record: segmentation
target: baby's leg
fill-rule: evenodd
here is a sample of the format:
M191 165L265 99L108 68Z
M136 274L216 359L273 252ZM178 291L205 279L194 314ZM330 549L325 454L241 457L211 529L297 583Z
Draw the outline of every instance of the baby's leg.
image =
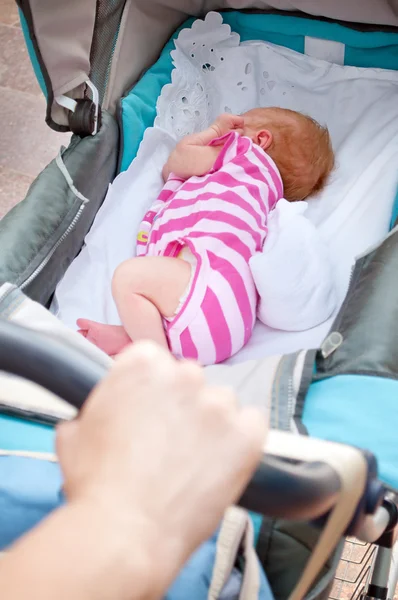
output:
M163 346L168 347L161 317L172 317L177 309L179 302L189 283L191 275L191 265L180 258L160 257L142 257L129 260L123 263L116 269L112 284L113 296L123 325L128 336L135 341L145 339L149 339Z
M163 326L162 317L172 317L177 309L179 302L189 283L191 275L191 265L187 262L178 258L164 257L143 257L130 259L119 265L115 272L112 283L112 289L113 295L123 327L102 324L83 319L77 321L81 334L110 355L114 355L120 352L129 342L138 340L149 339L167 348L168 346Z
M76 322L80 328L80 333L110 355L118 354L130 341L148 339L154 341L164 347L168 347L167 341L164 331L162 317L172 317L177 309L179 302L189 283L191 276L191 265L187 262L178 258L162 257L137 257L126 261L116 269L112 283L112 293L124 328L94 322L84 319L80 319Z

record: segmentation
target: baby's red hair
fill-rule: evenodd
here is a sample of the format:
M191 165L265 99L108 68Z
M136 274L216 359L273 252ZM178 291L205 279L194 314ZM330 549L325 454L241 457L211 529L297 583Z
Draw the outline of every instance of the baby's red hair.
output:
M281 108L273 107L264 109L253 109L244 115L249 117L250 127L254 127L258 130L267 129L272 133L272 141L266 151L275 162L280 172L284 186L284 196L286 200L293 201L303 200L309 196L323 189L334 166L335 161L334 154L328 129L310 117L298 112Z

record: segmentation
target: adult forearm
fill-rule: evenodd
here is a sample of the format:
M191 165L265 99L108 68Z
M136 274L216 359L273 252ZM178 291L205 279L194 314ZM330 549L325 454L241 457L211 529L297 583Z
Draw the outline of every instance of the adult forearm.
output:
M145 533L138 523L123 522L116 508L110 518L109 512L90 504L78 503L61 508L15 545L0 561L0 583L1 597L10 600L25 600L31 596L43 600L117 600L156 599L163 593L162 585L157 576L157 566L151 563L148 547L150 539L144 539Z

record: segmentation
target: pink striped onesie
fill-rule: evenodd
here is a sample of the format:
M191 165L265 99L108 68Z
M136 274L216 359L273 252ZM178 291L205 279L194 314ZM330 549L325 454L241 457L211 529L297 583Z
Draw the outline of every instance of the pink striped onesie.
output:
M224 145L213 166L206 175L183 180L171 174L157 200L146 215L141 227L137 245L137 255L177 257L186 246L195 258L192 281L186 297L173 319L164 321L165 330L171 352L177 357L192 358L205 365L222 362L238 352L250 339L256 318L257 293L249 265L249 258L261 250L267 231L267 215L283 195L283 186L279 172L273 160L247 137L231 132L220 138L213 140L210 145Z

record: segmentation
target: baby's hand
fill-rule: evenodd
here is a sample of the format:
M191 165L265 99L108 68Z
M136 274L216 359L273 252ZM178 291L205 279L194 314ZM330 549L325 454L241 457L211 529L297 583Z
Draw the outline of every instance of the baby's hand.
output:
M244 126L244 119L242 116L229 114L230 113L224 113L219 116L211 126L216 132L218 137L220 137L231 131L236 131L242 134Z
M217 157L222 147L208 146L213 140L233 131L243 134L244 118L238 115L222 114L217 118L213 124L204 131L186 136L180 141L172 152L162 172L164 181L166 181L171 171L181 179L187 179L192 176L201 176L207 173L214 164Z

